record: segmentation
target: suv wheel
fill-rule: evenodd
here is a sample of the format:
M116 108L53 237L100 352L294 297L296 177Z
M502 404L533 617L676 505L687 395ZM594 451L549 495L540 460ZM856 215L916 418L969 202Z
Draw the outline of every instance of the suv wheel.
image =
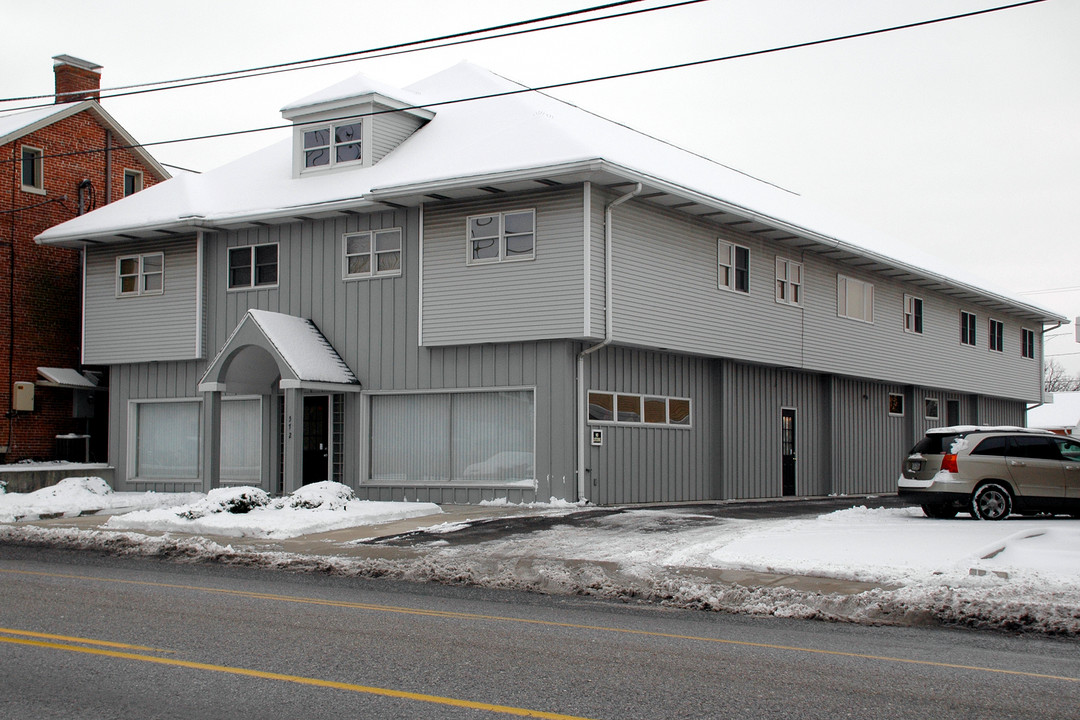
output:
M935 504L924 504L921 506L924 513L927 517L937 519L949 519L954 517L958 514L958 510L953 506L949 504Z
M1011 495L1007 489L998 483L988 483L978 488L973 495L971 504L973 517L983 520L1002 520L1010 514L1012 507L1012 500Z

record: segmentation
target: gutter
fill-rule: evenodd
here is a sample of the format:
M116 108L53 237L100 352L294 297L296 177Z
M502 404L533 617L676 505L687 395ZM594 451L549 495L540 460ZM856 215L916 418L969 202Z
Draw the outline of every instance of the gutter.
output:
M585 475L586 438L584 433L587 415L587 402L584 375L584 361L585 357L609 345L613 340L613 285L612 280L613 254L613 209L641 193L644 186L639 182L632 191L607 204L605 208L604 237L605 272L604 278L605 292L605 335L603 341L581 351L577 357L576 375L577 383L577 406L579 422L577 457L577 498L579 502L586 500L585 495L586 488Z

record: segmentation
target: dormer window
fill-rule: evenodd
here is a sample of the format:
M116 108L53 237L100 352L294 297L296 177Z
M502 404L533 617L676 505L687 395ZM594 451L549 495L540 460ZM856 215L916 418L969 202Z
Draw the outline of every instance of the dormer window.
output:
M356 162L362 160L361 145L361 136L362 122L356 122L330 125L310 129L303 132L304 168L332 167L344 163Z

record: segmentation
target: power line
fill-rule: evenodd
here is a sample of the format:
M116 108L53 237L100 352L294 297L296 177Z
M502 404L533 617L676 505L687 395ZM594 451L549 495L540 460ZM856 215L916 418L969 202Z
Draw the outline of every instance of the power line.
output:
M1056 293L1067 292L1080 291L1080 286L1074 286L1070 287L1066 287L1022 292L1018 294L1025 295L1050 294Z
M817 46L964 19L1041 3L1047 0L1025 0L1017 3L872 30L723 56L601 76L504 91L384 110L379 110L304 123L289 123L134 144L113 146L109 149L132 149L236 136L313 125L322 125L344 119L359 118L462 103L556 89L694 67ZM92 149L51 154L43 157L61 157L103 152L104 148ZM14 159L3 159L0 164L20 162Z
M707 0L686 0L672 4L548 26L461 40L461 38L570 17L637 3L644 0L619 0L607 4L483 28L334 55L262 66L240 70L228 71L168 80L113 87L100 90L102 98L110 98L161 91L313 68L476 42L621 17L702 2ZM8 98L0 98L0 103L59 97L55 94ZM19 110L47 107L50 103L13 108ZM120 90L132 90L132 92L112 92ZM428 47L414 47L419 45L431 45Z

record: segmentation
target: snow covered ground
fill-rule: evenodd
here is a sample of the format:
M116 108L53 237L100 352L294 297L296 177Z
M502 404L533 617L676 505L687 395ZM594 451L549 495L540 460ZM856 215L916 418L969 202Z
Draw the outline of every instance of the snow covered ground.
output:
M857 506L816 516L751 520L700 514L691 509L632 509L466 543L452 543L453 534L470 523L443 523L439 506L423 503L359 502L347 487L333 483L312 484L289 496L273 500L256 488L232 488L191 495L113 493L100 479L84 477L26 495L0 494L0 521L94 510L113 513L99 530L41 529L26 525L0 529L0 540L47 542L144 554L167 554L285 568L317 567L344 573L475 584L661 602L675 606L876 623L946 622L974 626L1080 636L1080 521L1060 517L981 522L962 516L953 520L929 520L916 508ZM232 547L198 535L279 540L306 534L426 516L416 523L427 531L406 556L391 559L361 552L372 543L346 543L321 550L318 559L282 552L281 547ZM585 508L557 503L517 507L521 515L577 513ZM842 592L793 581L789 576L868 583Z

